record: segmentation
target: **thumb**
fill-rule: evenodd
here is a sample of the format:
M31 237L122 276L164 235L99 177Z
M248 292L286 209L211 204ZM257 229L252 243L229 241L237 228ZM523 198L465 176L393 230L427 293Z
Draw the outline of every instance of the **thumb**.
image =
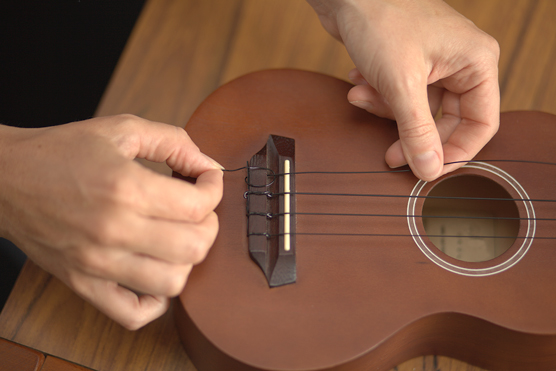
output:
M401 157L400 150L416 176L425 181L432 181L442 174L443 166L443 151L440 137L430 110L427 93L426 83L413 89L399 89L388 98L397 122L400 139L400 143L396 143L387 151L386 162L392 167L397 167L403 165L398 162Z

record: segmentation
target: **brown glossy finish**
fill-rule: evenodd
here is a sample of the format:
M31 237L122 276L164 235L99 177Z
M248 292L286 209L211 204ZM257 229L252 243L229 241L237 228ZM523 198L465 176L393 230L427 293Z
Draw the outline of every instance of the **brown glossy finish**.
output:
M270 290L258 268L248 257L244 193L247 189L244 172L225 173L225 194L217 210L220 220L220 233L206 260L194 269L180 299L188 318L180 321L179 331L188 352L200 371L224 369L251 370L360 370L375 369L386 370L411 357L433 353L456 357L492 369L535 370L556 368L556 296L547 294L556 291L553 240L535 239L520 261L497 274L468 276L448 271L425 256L409 235L407 217L361 218L299 215L297 221L297 233L364 233L378 236L345 236L297 235L297 283ZM397 139L396 124L358 110L342 99L351 85L321 74L288 70L275 70L249 74L218 89L198 109L187 126L189 134L203 151L229 169L239 168L264 144L269 133L292 138L296 141L296 171L353 171L388 170L383 158L386 148ZM406 215L409 196L418 181L411 173L357 174L353 175L301 174L296 176L297 191L358 194L407 195L403 197L296 196L298 212L366 213ZM556 138L556 116L530 112L502 114L500 133L478 154L477 159L497 159L553 161ZM556 166L501 162L492 164L513 176L533 200L553 199ZM498 258L476 263L459 261L440 252L424 237L425 242L441 260L467 270L480 273L509 263L522 248L522 237ZM556 225L552 219L556 217L554 202L535 202L537 237L556 237ZM424 186L424 193L444 179L470 174L490 178L506 190L513 198L520 199L512 185L487 170L469 168L458 171ZM529 220L519 220L520 236L526 236ZM520 217L528 218L525 204L515 201ZM214 351L205 361L203 344ZM418 199L415 213L420 214L424 199ZM421 220L417 220L418 232L425 234Z
M46 357L41 353L5 339L0 338L0 370L7 371L36 371L40 370Z

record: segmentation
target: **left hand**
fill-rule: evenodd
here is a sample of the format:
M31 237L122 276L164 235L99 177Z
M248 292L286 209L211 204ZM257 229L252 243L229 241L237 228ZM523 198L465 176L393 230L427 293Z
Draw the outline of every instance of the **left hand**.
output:
M442 165L449 162L471 160L496 132L499 125L500 97L498 82L498 70L499 48L497 42L441 0L307 0L317 12L323 25L328 32L344 43L356 67L349 76L356 85L348 94L348 100L353 104L379 116L397 120L400 139L388 149L384 159L391 168L408 164L418 178L429 181L457 168L463 164ZM435 122L434 117L441 107L443 115Z
M60 279L79 295L126 328L137 329L165 313L172 297L180 295L193 265L203 260L217 235L218 220L214 210L222 197L223 173L220 166L201 152L183 129L129 115L109 116L52 127L29 129L0 126L0 236L6 237L22 249L31 260ZM135 158L167 163L175 172L198 179L195 184L157 174L136 162Z

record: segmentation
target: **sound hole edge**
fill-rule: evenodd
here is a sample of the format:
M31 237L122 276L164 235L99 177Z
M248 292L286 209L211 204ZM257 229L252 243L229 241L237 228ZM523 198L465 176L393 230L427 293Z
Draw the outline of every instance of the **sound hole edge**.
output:
M522 186L510 175L494 165L483 163L473 163L465 166L459 171L431 183L420 181L415 185L410 197L407 210L408 215L422 214L422 218L408 217L408 226L415 242L424 254L437 265L452 272L469 276L485 276L499 273L517 264L526 253L533 241L536 227L535 215L532 203ZM470 200L422 198L422 196L449 197L468 197L477 199ZM488 232L493 233L494 238L478 238ZM475 214L474 218L455 218L466 214ZM465 240L471 241L469 251L461 251L466 249ZM444 221L437 215L450 215ZM451 208L451 214L440 214ZM478 200L479 197L494 200ZM447 242L450 238L458 242ZM497 240L497 242L486 242L486 240ZM513 198L522 200L506 201ZM477 237L464 237L465 234ZM490 220L489 215L496 217Z

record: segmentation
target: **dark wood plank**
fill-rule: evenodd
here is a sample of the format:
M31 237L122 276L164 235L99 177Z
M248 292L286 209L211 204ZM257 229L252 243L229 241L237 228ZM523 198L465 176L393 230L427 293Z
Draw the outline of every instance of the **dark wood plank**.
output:
M195 370L182 348L175 328L172 311L138 331L132 332L126 330L106 317L76 295L62 283L31 262L27 262L0 316L0 336L41 351L90 368L115 371L120 370Z
M7 371L39 371L44 362L45 357L42 353L4 339L0 338L0 370Z

